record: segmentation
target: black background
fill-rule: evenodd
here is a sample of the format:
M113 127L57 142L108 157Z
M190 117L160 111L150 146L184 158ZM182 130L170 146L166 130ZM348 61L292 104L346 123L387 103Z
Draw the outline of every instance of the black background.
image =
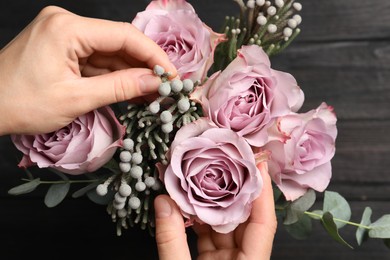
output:
M365 206L369 206L374 210L373 220L386 213L390 213L390 159L390 138L388 133L390 125L390 4L389 0L332 0L322 1L302 0L302 33L286 51L271 60L273 68L286 71L294 75L305 93L306 99L302 112L315 108L323 101L334 107L338 118L338 135L335 156L333 160L333 178L328 190L337 191L348 199L352 207L352 220L358 222ZM105 207L93 203L86 198L76 199L68 198L56 208L47 208L42 201L46 187L39 188L33 193L16 197L6 194L9 189L21 183L24 173L17 165L21 155L14 148L8 136L0 137L0 259L24 259L28 257L39 259L158 259L154 240L146 232L133 229L125 231L121 237L116 237L114 225L105 211ZM143 10L149 1L143 0L97 0L61 1L1 0L0 5L0 48L4 46L33 19L44 6L56 4L80 15L121 21L131 21L137 12ZM334 242L318 223L314 223L314 232L310 239L300 241L294 239L280 226L276 235L272 259L390 259L390 251L378 240L372 240L352 250ZM191 1L202 20L215 30L219 30L225 15L238 13L233 0ZM355 246L355 228L347 227L339 231L346 240ZM189 229L189 242L195 256L195 237ZM315 207L321 208L320 201Z

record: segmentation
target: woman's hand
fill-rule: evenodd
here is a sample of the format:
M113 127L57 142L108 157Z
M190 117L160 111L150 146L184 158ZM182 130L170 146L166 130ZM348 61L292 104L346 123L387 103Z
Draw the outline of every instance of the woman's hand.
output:
M43 9L40 13L19 35L0 51L0 112L1 116L0 125L0 135L15 133L35 134L53 131L67 125L77 117L99 107L155 92L160 82L160 78L155 76L152 71L154 65L161 65L174 76L177 72L165 53L160 47L129 23L111 21L82 17L61 8L51 6Z

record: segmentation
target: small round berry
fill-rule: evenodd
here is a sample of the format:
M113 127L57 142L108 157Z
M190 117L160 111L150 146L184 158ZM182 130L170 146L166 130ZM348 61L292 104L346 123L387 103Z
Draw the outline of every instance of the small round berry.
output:
M157 114L160 110L160 103L156 101L154 101L150 104L149 104L148 108L150 112L154 113L152 114Z
M256 4L261 7L262 6L265 4L265 0L256 0Z
M134 210L139 208L141 204L141 202L139 198L137 197L131 197L128 202L129 207L132 209L134 209Z
M134 141L132 139L128 138L127 138L123 140L123 148L129 151L132 151L134 148Z
M172 132L173 130L173 125L170 121L169 123L162 124L161 126L161 130L165 133L167 134Z
M184 80L183 81L183 90L186 92L191 92L193 90L194 86L194 82L190 79L186 79Z
M121 172L125 173L129 172L131 168L131 164L127 162L121 162L119 163L119 167L121 171Z
M296 20L294 19L289 19L287 23L289 27L293 29L297 27L297 25L298 25Z
M172 115L170 111L167 110L163 111L160 115L160 119L162 123L168 123L172 121Z
M275 7L274 6L270 6L269 8L268 6L267 13L267 14L271 16L275 15L277 11Z
M132 163L137 164L137 165L141 163L143 159L143 157L141 153L137 152L138 153L133 153L132 156Z
M130 186L126 183L122 183L120 186L119 191L118 191L121 196L123 197L127 197L131 195L132 190Z
M113 205L116 210L120 210L124 208L125 206L125 202L119 203L115 201L114 201Z
M139 166L135 166L131 168L130 173L131 177L137 179L141 178L143 173L143 169Z
M178 101L177 105L179 112L184 113L188 111L190 107L190 102L187 98L183 98Z
M108 189L107 185L103 184L99 184L96 188L96 193L100 196L105 196L107 194L108 190Z
M117 211L117 213L118 217L121 218L125 218L127 215L128 214L126 209L123 208Z
M293 16L292 19L293 19L297 22L298 26L302 21L302 17L299 15L297 14Z
M158 65L155 65L153 69L154 74L158 76L162 76L165 72L165 69L162 67Z
M156 180L154 184L151 188L155 191L156 191L160 190L162 186L160 181L158 180Z
M285 29L284 27L283 34L285 37L291 37L292 33L293 32L291 28L287 27Z
M170 84L171 86L172 91L176 93L179 93L183 88L183 83L182 81L178 79L173 79L175 80L172 80Z
M155 183L156 182L154 177L148 176L150 177L145 178L144 182L148 188L151 188Z
M122 151L120 153L120 158L121 162L125 162L123 163L129 162L131 161L131 157L132 157L130 152L126 150Z
M161 96L169 96L169 95L171 92L171 87L169 83L168 82L164 82L159 85L158 91Z
M271 33L275 33L277 30L277 26L274 24L269 24L267 28L268 32Z
M126 201L126 197L121 196L118 191L114 196L115 202L120 203L124 203Z
M138 192L141 192L145 190L146 188L146 184L144 182L140 181L136 183L135 188Z
M260 14L257 18L257 20L256 20L259 25L265 25L267 22L267 18L265 16L261 15Z

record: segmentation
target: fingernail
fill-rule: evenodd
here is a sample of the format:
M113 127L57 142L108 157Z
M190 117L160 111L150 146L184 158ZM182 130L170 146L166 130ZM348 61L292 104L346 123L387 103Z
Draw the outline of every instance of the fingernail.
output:
M149 94L157 91L158 87L161 83L161 78L157 76L150 74L146 74L139 77L139 85L140 89L143 94Z
M171 206L167 200L166 199L157 197L155 203L155 212L156 218L164 218L168 217L172 214L172 210Z

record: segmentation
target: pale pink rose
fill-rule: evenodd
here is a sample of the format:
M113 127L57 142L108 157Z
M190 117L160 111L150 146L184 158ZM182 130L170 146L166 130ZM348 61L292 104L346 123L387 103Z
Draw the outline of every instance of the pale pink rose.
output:
M268 140L267 128L273 123L276 118L299 110L303 103L304 99L304 95L293 76L287 73L275 70L271 68L269 58L262 48L255 45L250 46L243 46L238 52L238 56L221 72L217 72L210 77L204 85L196 90L192 97L195 100L199 100L202 104L204 113L214 122L220 127L231 129L247 140L253 147L259 147L265 144Z
M184 79L188 78L194 81L202 80L206 77L207 73L213 62L214 51L217 45L225 39L224 35L216 33L209 27L200 20L194 9L190 4L183 0L157 0L151 2L148 6L145 11L139 13L131 23L146 35L153 40L167 53L170 60L178 70L179 76Z
M241 223L245 222L250 214L252 203L260 194L262 187L262 179L259 171L256 166L254 155L250 146L244 139L229 129L218 128L206 119L202 118L194 122L183 126L177 133L168 153L170 163L166 169L158 167L167 191L180 208L183 214L191 223L195 221L208 224L216 231L222 233L227 233L233 230Z
M335 142L337 134L336 121L336 117L332 107L323 103L316 109L303 114L297 114L295 113L279 118L276 124L276 128L285 135L287 140L285 143L275 140L266 144L263 148L271 152L270 159L268 162L270 175L279 188L283 193L287 200L293 201L301 196L310 188L320 192L324 191L327 187L331 178L331 160L335 153Z
M122 144L122 139L126 129L119 123L110 107L106 106L86 114L77 118L67 126L51 133L35 135L11 135L14 145L25 155L19 165L21 167L27 167L36 165L40 168L45 168L49 167L68 174L76 175L96 171L111 159L116 151Z

